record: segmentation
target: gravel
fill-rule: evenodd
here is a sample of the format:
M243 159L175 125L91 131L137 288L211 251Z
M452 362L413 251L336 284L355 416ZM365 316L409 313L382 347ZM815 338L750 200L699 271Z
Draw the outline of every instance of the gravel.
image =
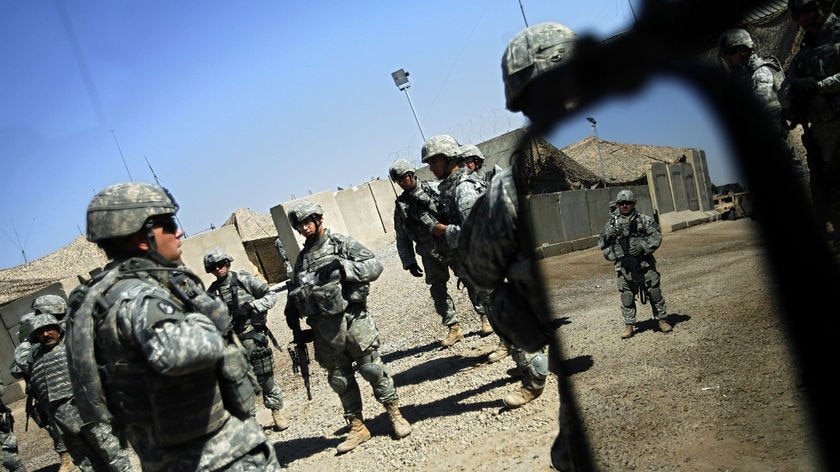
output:
M596 468L606 471L642 470L647 471L784 471L821 470L808 424L808 414L792 356L778 318L756 231L751 220L712 222L665 235L657 255L673 332L665 335L656 330L648 304L639 307L640 332L626 341L619 338L622 325L612 267L595 247L551 258L541 262L565 344L565 366L580 410ZM396 382L404 416L415 426L411 436L393 440L387 415L361 377L365 421L374 438L349 453L336 456L335 449L347 433L337 396L328 388L325 373L312 361L312 401L307 401L301 377L292 373L288 353L275 351L276 378L283 391L292 427L282 432L267 432L283 465L291 471L460 470L549 471L549 448L557 433L558 401L555 376L550 376L544 395L522 408L506 411L500 398L520 385L505 372L515 364L509 358L491 365L485 358L499 343L496 335L481 337L479 318L470 307L466 292L449 283L467 337L448 350L438 344L445 334L424 283L402 270L393 245L377 253L387 268L371 288L370 310L381 332L381 354ZM17 419L21 453L29 471L57 471L57 458L45 433L32 424L29 432L23 432L23 402L12 405ZM282 315L284 296L270 313L270 326L282 344L291 338ZM271 421L269 412L261 407L257 418L267 426Z

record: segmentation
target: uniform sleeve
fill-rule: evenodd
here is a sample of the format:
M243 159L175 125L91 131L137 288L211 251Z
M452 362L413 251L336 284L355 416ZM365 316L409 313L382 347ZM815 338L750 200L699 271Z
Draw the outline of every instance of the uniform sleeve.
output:
M276 294L270 292L270 287L266 282L252 274L245 272L241 272L244 276L246 286L249 292L254 298L253 304L254 303L257 311L264 312L269 310L276 305L277 299Z
M118 329L123 332L128 331L130 336L136 341L152 369L162 375L182 375L213 366L221 359L226 342L211 320L204 315L197 313L184 313L182 308L168 297L156 292L141 294L119 308L118 317Z
M375 256L375 254L353 238L346 236L343 243L344 247L341 262L344 269L344 280L351 282L371 282L377 279L381 274L384 268L382 264Z
M660 227L658 223L653 218L648 215L643 215L643 222L646 233L645 239L645 243L647 246L647 253L651 254L658 249L662 241L662 237Z
M408 234L400 206L398 201L394 213L394 222L396 245L398 254L402 264L403 269L407 269L410 266L417 263L414 246L414 243Z

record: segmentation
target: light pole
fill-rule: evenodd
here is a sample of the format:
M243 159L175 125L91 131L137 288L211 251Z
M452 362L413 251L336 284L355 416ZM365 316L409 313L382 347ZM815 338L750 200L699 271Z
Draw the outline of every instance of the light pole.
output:
M405 93L421 134L424 142L426 141L425 135L415 110L408 91L410 84L408 80L409 73L403 69L399 69L391 74L394 81L399 90L404 91Z
M592 117L585 117L591 124L596 142L596 146L599 156L600 162L600 166L602 185L606 188L606 181L605 176L604 163L597 132L597 121Z

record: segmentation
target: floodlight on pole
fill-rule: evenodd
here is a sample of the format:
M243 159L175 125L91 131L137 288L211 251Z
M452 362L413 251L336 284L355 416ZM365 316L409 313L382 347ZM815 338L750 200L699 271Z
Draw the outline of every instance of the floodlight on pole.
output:
M597 121L592 117L586 117L586 120L590 122L593 129L597 151L598 151L600 162L600 166L602 185L606 188L606 181L605 176L604 163L597 131Z
M399 69L391 74L396 86L400 91L404 91L419 129L424 142L426 141L425 135L408 92L408 88L410 87L410 83L408 79L409 73L403 69Z

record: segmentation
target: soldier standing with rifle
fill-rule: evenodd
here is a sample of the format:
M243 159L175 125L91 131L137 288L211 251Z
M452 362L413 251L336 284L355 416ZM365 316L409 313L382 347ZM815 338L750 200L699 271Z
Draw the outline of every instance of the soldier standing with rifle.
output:
M354 369L355 363L360 375L371 385L375 399L385 407L393 427L394 436L398 439L411 434L412 426L401 414L398 404L399 399L393 380L379 353L380 340L378 330L367 306L370 283L381 275L383 267L372 252L352 237L331 232L323 224L324 211L320 205L309 200L302 200L292 205L288 213L289 222L305 239L303 247L295 262L293 279L285 310L287 324L292 331L296 343L305 342L299 319L305 318L314 335L315 360L327 371L329 386L338 394L343 410L343 415L350 427L348 438L337 446L337 454L346 453L372 437L363 421L361 393Z
M607 260L614 261L622 307L622 315L625 327L621 334L622 340L634 336L634 326L636 322L636 307L635 298L637 294L643 304L650 300L654 316L658 323L659 330L666 334L673 330L667 319L667 313L660 286L660 275L656 268L656 261L652 253L661 245L662 237L658 223L649 215L638 212L635 208L636 199L631 190L621 190L615 200L618 207L618 214L613 214L599 237L598 244Z
M262 391L264 406L271 411L275 431L282 431L290 427L290 422L281 414L284 405L282 389L275 383L273 353L269 341L280 351L280 347L267 325L267 311L277 303L276 294L272 293L267 283L245 270L235 271L230 270L232 257L219 248L214 248L206 253L203 259L205 271L214 275L216 279L207 289L210 295L225 302L232 317L233 330L248 352L250 362ZM256 415L256 405L251 413Z
M831 227L834 253L840 253L840 156L840 20L829 8L830 3L813 0L789 0L788 7L793 19L804 32L803 40L786 73L786 77L777 95L792 124L802 124L804 131L803 138L810 170L811 192L816 216L819 222Z

